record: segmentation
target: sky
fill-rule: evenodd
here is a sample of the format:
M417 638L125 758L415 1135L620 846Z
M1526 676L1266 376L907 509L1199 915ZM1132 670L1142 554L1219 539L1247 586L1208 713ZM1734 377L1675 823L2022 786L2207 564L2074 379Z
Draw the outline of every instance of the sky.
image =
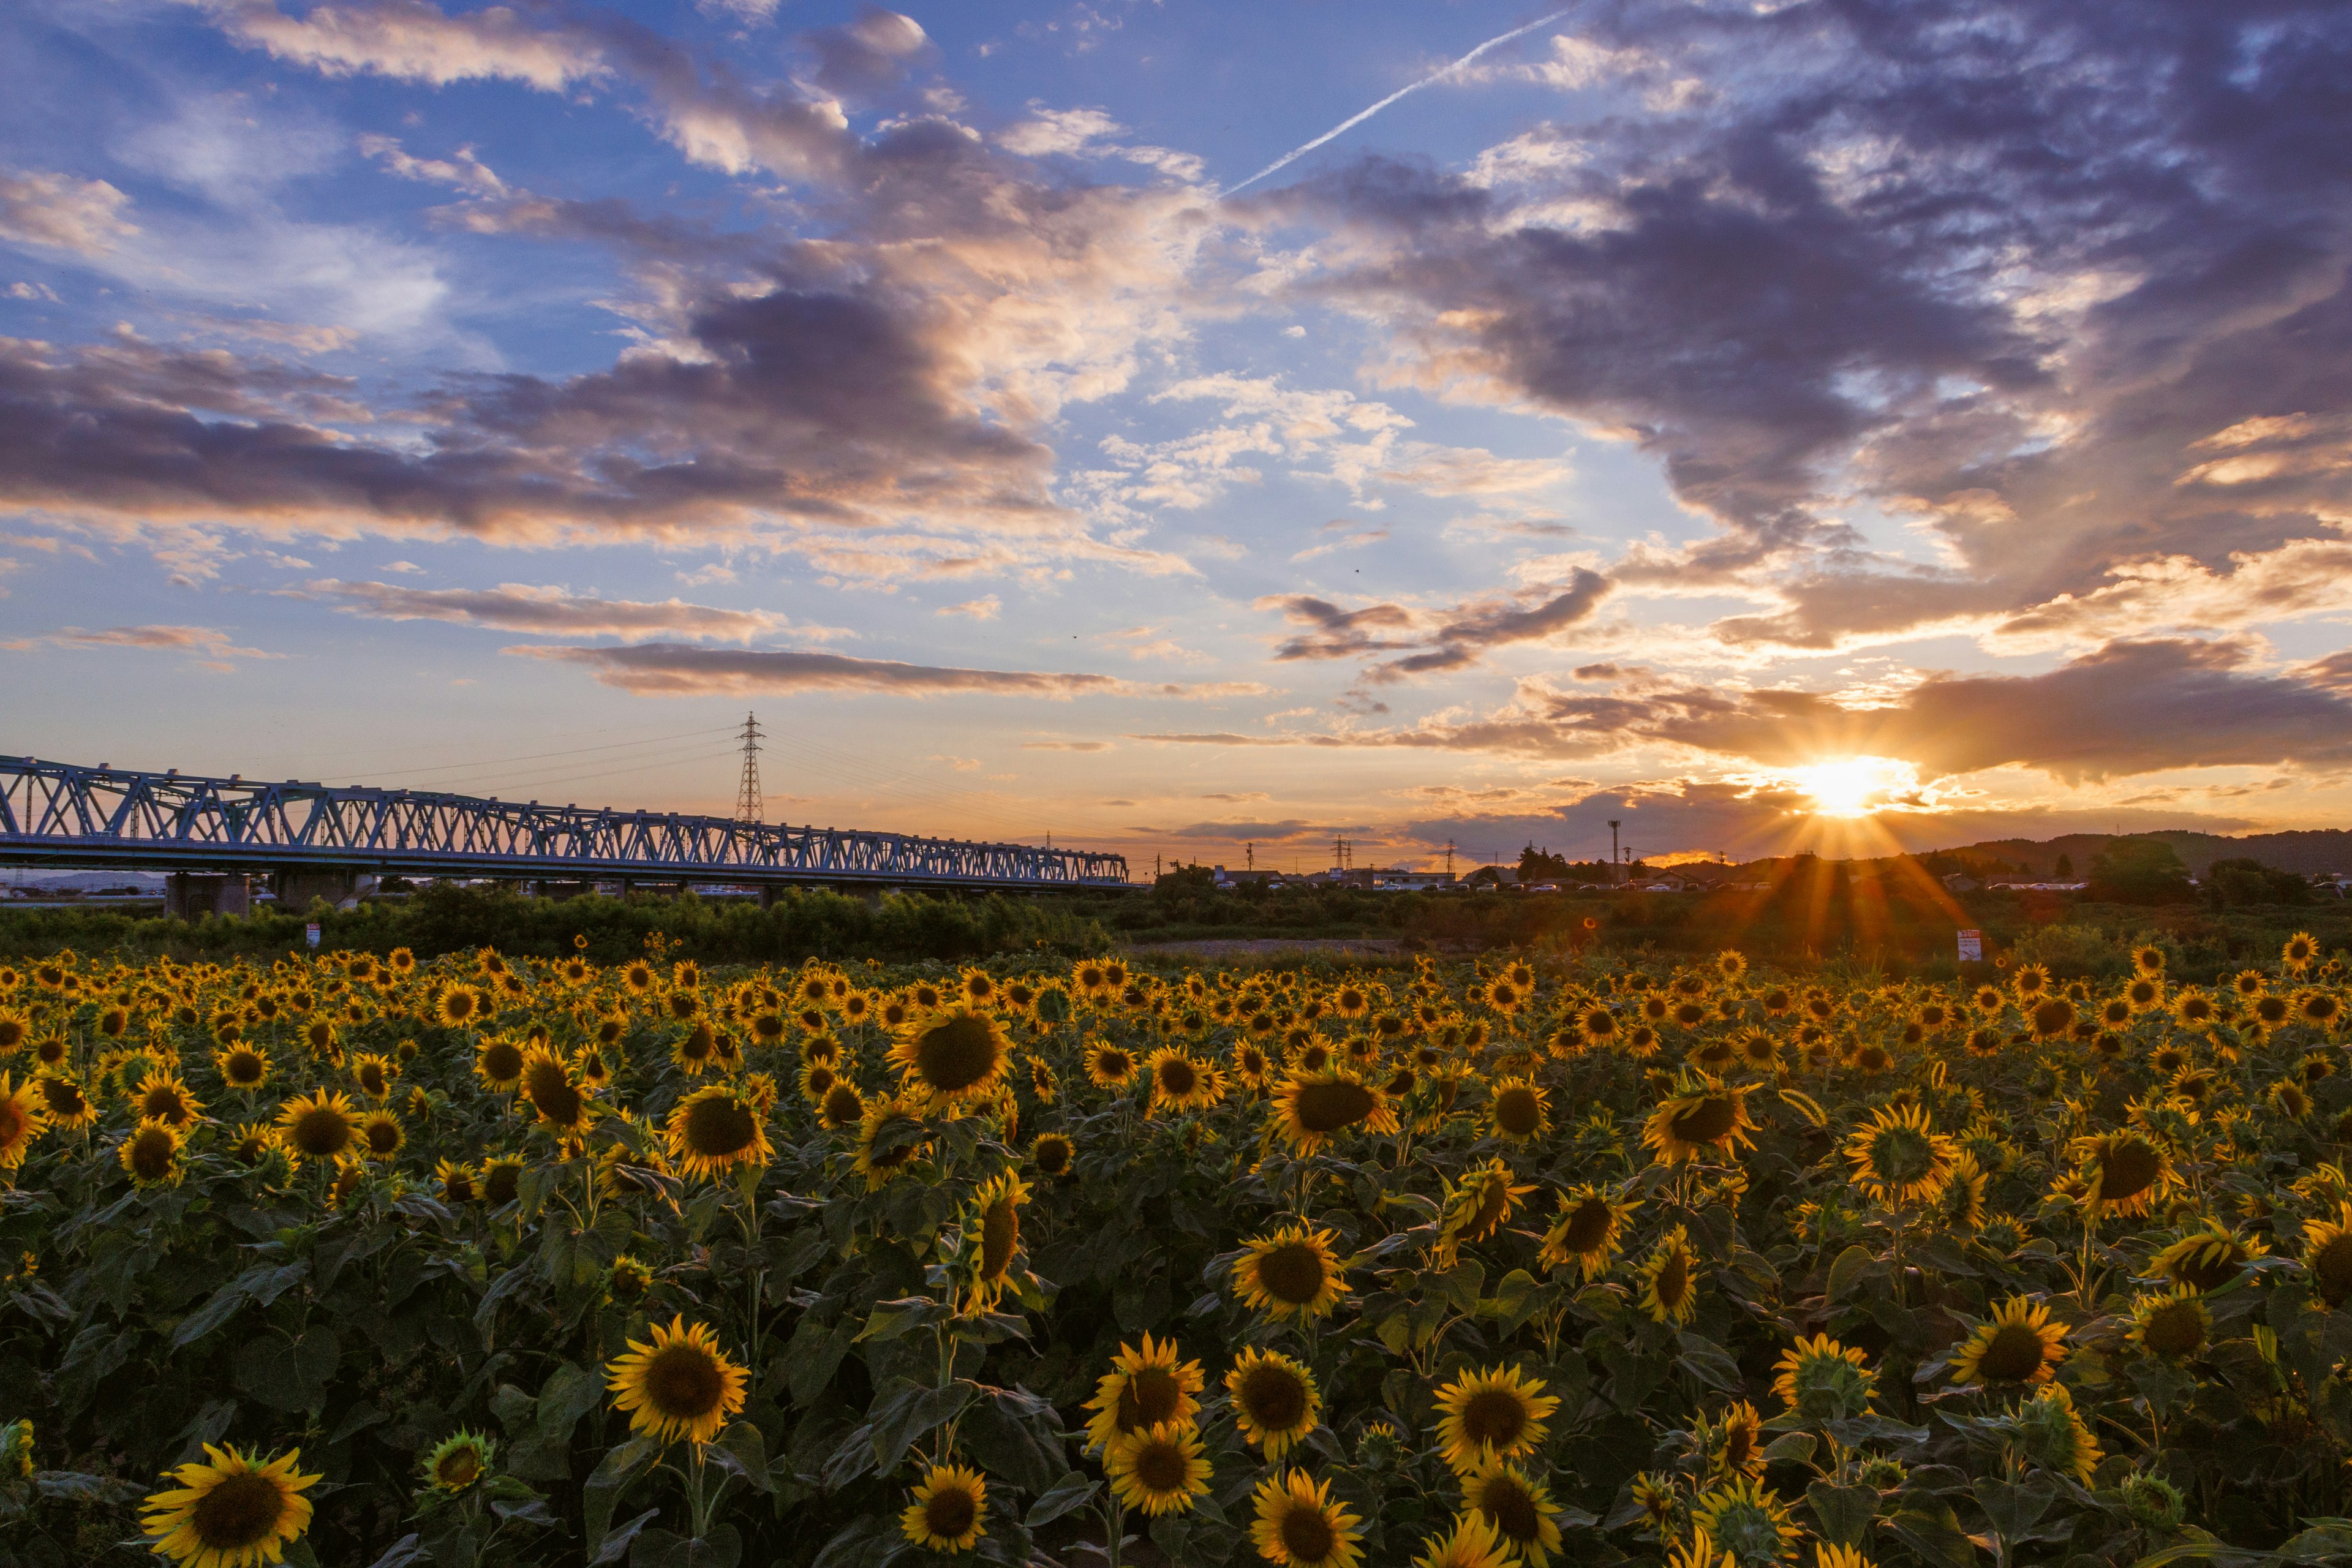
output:
M768 819L1054 844L1238 866L1440 865L1555 852L1650 857L1879 852L2064 832L2346 826L2352 811L2352 9L2242 0L1577 4L971 0L901 12L830 1L12 0L0 29L0 752L723 815L734 807L744 715L757 712Z

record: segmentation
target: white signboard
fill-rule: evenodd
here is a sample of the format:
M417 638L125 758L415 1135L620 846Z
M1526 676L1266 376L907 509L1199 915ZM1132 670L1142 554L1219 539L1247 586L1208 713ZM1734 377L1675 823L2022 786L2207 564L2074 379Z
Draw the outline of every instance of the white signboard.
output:
M308 946L312 949L316 949L320 945L321 936L321 927L318 922L312 922L306 925L306 939Z
M1960 962L1980 962L1983 958L1981 931L1973 928L1958 931L1958 957Z

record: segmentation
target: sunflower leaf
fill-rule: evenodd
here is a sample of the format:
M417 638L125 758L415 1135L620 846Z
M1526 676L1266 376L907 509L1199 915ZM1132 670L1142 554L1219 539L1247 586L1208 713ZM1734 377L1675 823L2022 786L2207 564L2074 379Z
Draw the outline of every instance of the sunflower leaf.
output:
M1024 1517L1024 1526L1033 1531L1061 1518L1087 1503L1099 1489L1100 1483L1071 1470L1037 1497Z

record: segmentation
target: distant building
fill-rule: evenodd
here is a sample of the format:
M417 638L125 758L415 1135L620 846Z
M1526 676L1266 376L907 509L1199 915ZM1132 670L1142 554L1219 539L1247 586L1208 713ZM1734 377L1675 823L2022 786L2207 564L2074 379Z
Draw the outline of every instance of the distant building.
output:
M1956 894L1974 892L1981 889L1984 884L1964 872L1953 872L1940 879L1947 889Z

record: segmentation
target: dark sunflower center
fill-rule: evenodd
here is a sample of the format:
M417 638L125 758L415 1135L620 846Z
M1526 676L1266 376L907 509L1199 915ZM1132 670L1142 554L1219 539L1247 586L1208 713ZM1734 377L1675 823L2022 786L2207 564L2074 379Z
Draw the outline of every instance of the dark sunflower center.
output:
M1474 1239L1483 1239L1499 1226L1507 1216L1509 1205L1508 1183L1501 1178L1487 1182L1482 1192L1478 1207L1467 1229Z
M499 1164L490 1167L485 1178L485 1194L487 1201L495 1206L513 1201L519 1194L520 1167L513 1164Z
M1612 1226L1612 1215L1606 1202L1599 1198L1587 1198L1578 1202L1570 1211L1562 1235L1563 1244L1572 1252L1588 1253L1596 1250L1608 1240Z
M542 1060L531 1068L525 1084L525 1092L543 1117L558 1125L570 1126L579 1121L584 1109L583 1096L558 1064Z
M87 1103L78 1086L61 1079L45 1079L43 1083L44 1097L50 1114L59 1117L79 1117L83 1111Z
M14 1097L0 1098L0 1152L13 1148L30 1124L30 1116Z
M657 1352L646 1363L644 1382L647 1401L658 1414L672 1418L693 1419L707 1415L721 1404L726 1384L718 1363L709 1352L693 1343L675 1343Z
M1473 1394L1464 1405L1461 1416L1463 1431L1473 1442L1490 1445L1500 1451L1517 1443L1526 1427L1528 1416L1527 1405L1517 1394L1508 1390L1489 1387Z
M1503 1475L1487 1481L1477 1502L1480 1509L1512 1542L1532 1542L1540 1534L1540 1513L1531 1490L1508 1475Z
M251 1546L271 1537L287 1509L286 1498L276 1482L259 1473L243 1472L226 1478L195 1500L189 1518L194 1532L205 1546L226 1552Z
M1259 1363L1244 1375L1238 1392L1243 1410L1259 1428L1277 1432L1290 1431L1303 1422L1307 1407L1307 1390L1297 1374L1277 1364Z
M1199 1081L1199 1075L1192 1062L1187 1058L1179 1057L1162 1060L1159 1068L1160 1085L1163 1092L1173 1098L1187 1097L1195 1091Z
M350 1121L332 1106L321 1105L308 1109L296 1119L290 1131L291 1139L298 1152L308 1157L327 1157L340 1152L350 1143L352 1130Z
M1686 1143L1712 1143L1727 1136L1733 1129L1737 1112L1737 1102L1729 1097L1707 1097L1675 1113L1669 1121L1668 1130L1675 1139Z
M1068 1169L1070 1159L1070 1151L1067 1145L1057 1140L1041 1140L1036 1147L1034 1156L1037 1168L1047 1176L1058 1176Z
M366 1129L367 1144L373 1152L382 1154L392 1152L399 1146L401 1140L400 1129L391 1122L373 1122Z
M1260 1256L1256 1267L1259 1283L1267 1294L1288 1306L1302 1306L1313 1302L1325 1288L1327 1277L1323 1258L1318 1248L1304 1241L1289 1241L1276 1246Z
M1990 1338L1979 1361L1979 1371L1990 1379L2007 1382L2021 1382L2030 1377L2043 1365L2045 1343L2036 1331L2021 1323L2009 1323L1997 1330Z
M1679 1249L1672 1249L1666 1255L1654 1278L1654 1291L1662 1306L1669 1310L1678 1307L1685 1298L1689 1286L1689 1264L1687 1257Z
M929 1028L919 1036L914 1055L917 1070L930 1089L955 1094L985 1081L998 1069L1003 1047L987 1021L974 1015L959 1015Z
M522 1054L520 1047L509 1043L499 1043L482 1051L480 1059L486 1075L494 1082L510 1083L520 1075L522 1066Z
M703 1158L728 1158L740 1154L754 1143L758 1127L750 1107L727 1094L699 1101L689 1110L685 1125L685 1141L690 1152Z
M1153 1440L1143 1443L1134 1458L1133 1472L1148 1491L1163 1494L1186 1490L1190 1469L1182 1447L1176 1441Z
M238 1051L228 1058L226 1077L231 1083L242 1086L257 1083L262 1076L262 1064L257 1057L249 1052Z
M451 1201L460 1203L470 1203L474 1196L474 1184L470 1176L461 1173L454 1173L445 1183L445 1193Z
M1513 1088L1497 1096L1496 1110L1497 1124L1504 1132L1515 1137L1528 1137L1538 1131L1541 1121L1541 1106L1535 1090L1525 1088Z
M1282 1518L1279 1532L1282 1543L1296 1563L1320 1565L1330 1554L1338 1543L1337 1532L1319 1507L1294 1502Z
M446 1488L457 1489L469 1485L480 1473L481 1466L478 1454L469 1447L461 1447L444 1456L436 1468L436 1478Z
M863 1109L860 1098L852 1086L837 1084L826 1092L824 1103L824 1116L829 1124L838 1127L846 1125L859 1118Z
M151 1129L135 1136L132 1143L131 1168L141 1180L152 1181L161 1179L169 1173L174 1152L173 1141L167 1133Z
M1129 1376L1120 1391L1117 1417L1121 1431L1146 1429L1174 1418L1180 1406L1181 1393L1174 1375L1164 1367L1146 1366Z
M2122 1141L2111 1148L2102 1163L2100 1197L2109 1203L2126 1202L2150 1189L2160 1174L2160 1159L2152 1146L2138 1139Z
M962 1489L951 1487L933 1493L926 1501L923 1517L926 1530L935 1538L946 1540L959 1539L971 1529L977 1516L972 1497Z
M1370 1115L1376 1104L1372 1092L1362 1084L1341 1080L1304 1085L1296 1095L1296 1113L1300 1125L1310 1133L1325 1134L1339 1131Z
M982 1227L981 1270L982 1279L992 1281L1003 1278L1011 1267L1019 1240L1020 1229L1017 1205L1009 1197L1000 1199L990 1205L983 1216Z
M2309 1255L2308 1265L2323 1297L2332 1306L2341 1305L2352 1292L2352 1231L2333 1236Z
M2205 1341L2205 1321L2195 1304L2182 1300L2159 1307L2152 1311L2143 1331L2143 1342L2152 1352L2168 1356L2189 1355L2200 1348Z

